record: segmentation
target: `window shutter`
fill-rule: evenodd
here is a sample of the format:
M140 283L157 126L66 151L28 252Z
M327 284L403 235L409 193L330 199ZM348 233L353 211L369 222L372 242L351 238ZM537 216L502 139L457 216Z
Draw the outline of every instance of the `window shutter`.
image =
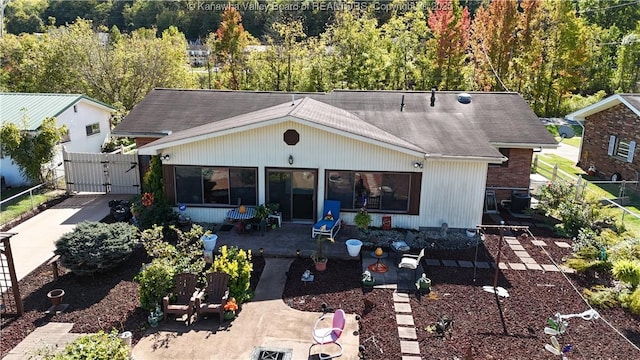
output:
M629 144L629 152L627 158L627 162L632 163L633 161L634 154L636 142L635 141L631 141Z
M613 156L615 147L616 137L615 135L611 135L610 138L609 143L608 150L607 154L610 156Z

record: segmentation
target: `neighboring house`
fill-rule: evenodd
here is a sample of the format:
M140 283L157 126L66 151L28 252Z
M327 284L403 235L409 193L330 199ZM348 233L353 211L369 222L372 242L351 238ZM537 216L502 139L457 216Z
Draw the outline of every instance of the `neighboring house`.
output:
M605 179L617 181L624 180L638 181L640 172L640 159L637 154L637 143L640 139L640 94L616 94L566 116L567 119L583 122L584 129L578 165L587 172L592 165Z
M194 67L202 67L208 63L208 59L210 52L207 46L203 45L198 39L197 41L189 43L187 47L187 53L189 60L190 65Z
M463 95L451 92L335 91L328 93L301 93L155 89L146 96L113 131L113 135L135 138L141 155L161 155L167 197L176 205L185 203L187 214L196 221L223 221L228 210L241 203L247 205L278 202L285 221L312 222L321 217L324 198L341 200L341 218L350 224L365 197L375 225L380 226L383 215L392 215L392 225L406 228L439 227L445 222L452 228L472 228L481 223L486 189L492 189L507 199L513 189L528 190L533 149L557 147L555 141L520 95L513 93L474 93Z
M110 134L110 120L113 113L116 109L97 100L78 94L15 93L0 93L0 122L5 123L14 123L21 129L32 131L37 131L43 120L49 117L55 117L57 121L57 126L66 125L68 132L61 144L70 152L100 152L103 144ZM1 155L0 172L8 185L14 186L26 184L27 180L22 177L18 166L14 164L10 157ZM51 166L58 168L58 164L62 163L62 155L58 153ZM59 165L59 171L63 171L63 167Z

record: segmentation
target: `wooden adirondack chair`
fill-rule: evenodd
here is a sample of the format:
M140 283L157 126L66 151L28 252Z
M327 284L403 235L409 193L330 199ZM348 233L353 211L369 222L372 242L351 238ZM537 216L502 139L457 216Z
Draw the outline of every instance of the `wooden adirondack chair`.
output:
M224 307L227 302L229 295L229 290L228 285L230 277L228 274L221 272L212 272L206 274L207 285L195 298L196 317L199 318L202 314L217 313L219 314L220 323L223 321L224 313Z
M182 315L187 314L186 326L190 324L193 313L194 305L194 296L196 295L197 275L188 273L181 273L176 275L175 279L176 283L173 292L166 295L163 299L163 320L166 319L167 314ZM170 301L175 296L175 302Z

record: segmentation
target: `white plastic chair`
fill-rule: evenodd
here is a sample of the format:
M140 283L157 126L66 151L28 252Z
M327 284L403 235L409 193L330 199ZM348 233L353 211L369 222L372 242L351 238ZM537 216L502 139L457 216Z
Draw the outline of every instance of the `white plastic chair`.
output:
M417 269L420 265L421 260L424 255L425 250L423 248L418 255L405 254L403 255L401 260L398 265L398 268L402 268L409 269L413 270L415 275Z
M312 335L314 341L309 350L309 357L312 347L318 345L336 344L340 349L339 353L333 354L325 354L321 352L318 355L321 360L329 359L341 356L343 352L343 347L338 341L343 331L346 324L346 313L341 309L337 309L332 317L332 327L323 327L323 321L331 315L326 314L322 315L315 323Z

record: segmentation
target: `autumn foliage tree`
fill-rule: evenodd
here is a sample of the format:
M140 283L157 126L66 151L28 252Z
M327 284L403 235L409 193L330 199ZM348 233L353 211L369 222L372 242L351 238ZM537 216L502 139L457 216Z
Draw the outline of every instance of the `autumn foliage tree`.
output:
M223 14L220 26L215 33L210 34L207 43L212 50L215 63L219 65L223 78L220 84L221 87L236 90L240 89L241 81L243 77L243 72L246 68L247 56L245 52L246 47L255 41L249 33L245 31L241 23L242 18L239 12L233 7L228 7Z

